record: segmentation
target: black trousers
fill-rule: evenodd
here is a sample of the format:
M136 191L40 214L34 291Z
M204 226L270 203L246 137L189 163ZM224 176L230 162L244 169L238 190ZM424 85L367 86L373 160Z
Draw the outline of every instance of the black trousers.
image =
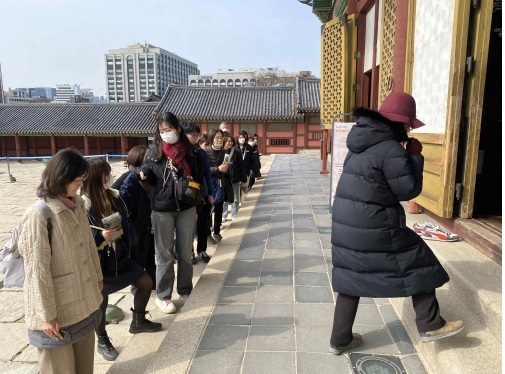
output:
M331 345L337 347L341 347L349 344L352 340L352 329L358 308L360 297L352 296L338 293L336 301L332 334L330 340ZM419 333L423 333L430 331L436 330L444 326L446 322L440 315L440 308L435 293L435 289L431 292L426 294L412 296L413 305L416 315L416 325Z
M221 226L222 222L222 218L224 201L214 205L213 230L214 235L220 234Z
M198 206L197 213L198 213L197 218L196 228L197 236L197 255L207 250L207 238L210 233L210 213L212 205L209 204L206 197L206 203Z

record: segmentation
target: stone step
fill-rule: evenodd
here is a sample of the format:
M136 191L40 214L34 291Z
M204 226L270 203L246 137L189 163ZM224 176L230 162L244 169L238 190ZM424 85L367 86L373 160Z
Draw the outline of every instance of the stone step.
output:
M454 224L455 231L464 238L464 240L473 246L485 255L500 265L502 264L502 237L500 232L487 225L484 225L477 220L469 219L457 219Z
M463 335L430 343L420 343L415 323L414 314L410 300L396 299L391 300L393 304L403 319L407 329L412 334L412 341L417 343L417 348L429 368L435 373L452 373L477 372L495 373L501 365L502 301L502 267L481 253L469 243L463 241L448 243L432 241L427 242L451 277L450 282L437 291L443 317L447 320L462 319L467 326ZM430 218L423 214L412 215L407 213L407 224L411 227L414 222L423 223ZM486 363L486 368L483 372L482 363ZM488 366L494 370L487 370Z

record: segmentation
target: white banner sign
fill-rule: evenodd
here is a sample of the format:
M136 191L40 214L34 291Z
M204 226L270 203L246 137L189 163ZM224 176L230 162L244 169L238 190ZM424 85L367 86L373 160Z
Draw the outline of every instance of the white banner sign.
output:
M331 157L331 183L330 187L331 199L330 199L332 207L338 182L343 171L344 161L348 151L346 144L347 137L352 127L356 123L334 122L332 132Z

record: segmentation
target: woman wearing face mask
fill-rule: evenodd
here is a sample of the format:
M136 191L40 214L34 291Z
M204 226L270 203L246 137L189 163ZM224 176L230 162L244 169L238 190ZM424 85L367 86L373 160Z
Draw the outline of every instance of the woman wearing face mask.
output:
M247 181L243 185L243 189L248 188L249 184L249 178L251 170L251 159L253 151L252 147L248 143L248 133L244 130L239 133L238 140L238 147L241 151L243 162L243 168L247 178Z
M258 148L257 143L254 137L252 137L248 139L248 143L251 148L251 170L248 189L250 190L254 184L256 179L256 178L260 176L260 164Z
M223 148L223 131L219 129L211 129L209 133L209 140L210 146L205 150L209 159L211 174L215 185L218 185L223 173L228 172L228 163L224 162L224 158L225 152ZM224 201L214 203L213 237L216 242L220 242L223 238L220 234L220 229L222 221L223 207ZM216 193L217 188L213 189Z
M88 218L98 251L103 278L104 286L102 291L103 301L100 307L102 311L102 320L100 324L95 330L98 340L97 350L105 360L114 361L119 354L110 341L105 328L107 303L109 295L131 285L137 288L134 299L133 317L129 331L134 334L144 332L155 332L161 330L161 324L146 319L146 308L150 295L153 282L150 276L135 262L131 260L130 255L131 248L134 241L135 232L128 218L126 205L121 198L118 191L111 189L111 167L105 160L89 160L89 170L83 181L82 194L88 214ZM118 212L121 218L122 235L118 235L117 229L105 229L102 219Z
M140 179L150 198L155 241L155 250L157 262L156 275L156 289L157 293L156 304L164 313L171 314L177 311L172 299L175 278L173 250L175 237L175 248L178 260L177 283L177 292L180 296L180 300L184 303L192 291L193 266L191 260L193 243L196 221L196 207L184 203L178 200L175 194L173 169L177 178L183 177L190 178L203 187L203 160L201 155L195 152L185 132L176 116L168 111L160 115L157 120L154 137L154 145L147 156L145 163L140 170Z
M239 147L235 145L235 140L229 133L225 133L223 140L224 147L226 154L230 155L229 158L230 163L228 172L230 173L233 189L234 197L234 201L231 205L231 220L234 220L239 209L240 199L240 183L246 182L246 175L244 169L242 156ZM222 221L225 222L228 214L228 202L224 202Z

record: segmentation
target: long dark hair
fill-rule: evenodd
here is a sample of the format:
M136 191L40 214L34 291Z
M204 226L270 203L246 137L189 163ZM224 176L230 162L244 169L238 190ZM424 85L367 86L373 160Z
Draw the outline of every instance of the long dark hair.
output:
M183 144L186 149L186 153L194 157L194 154L192 150L191 144L186 134L177 117L173 113L169 112L164 112L157 117L156 126L154 132L154 142L157 149L157 155L156 160L159 161L163 156L163 142L160 135L159 126L165 123L172 128L178 131L179 135L179 141Z
M147 146L143 145L138 145L134 147L128 152L128 153L126 161L128 166L132 166L136 168L137 168L143 165L145 157L149 149Z
M72 182L77 178L85 175L88 170L89 166L87 162L81 154L76 149L68 148L60 151L53 156L48 163L42 174L41 182L37 189L37 196L45 200L48 198L55 198L59 195L66 196L67 193L66 186Z
M89 160L89 170L83 181L83 186L81 194L86 194L90 200L94 211L98 218L102 218L107 217L118 210L114 202L114 196L110 190L104 188L103 177L111 173L111 167L106 161L98 159Z

